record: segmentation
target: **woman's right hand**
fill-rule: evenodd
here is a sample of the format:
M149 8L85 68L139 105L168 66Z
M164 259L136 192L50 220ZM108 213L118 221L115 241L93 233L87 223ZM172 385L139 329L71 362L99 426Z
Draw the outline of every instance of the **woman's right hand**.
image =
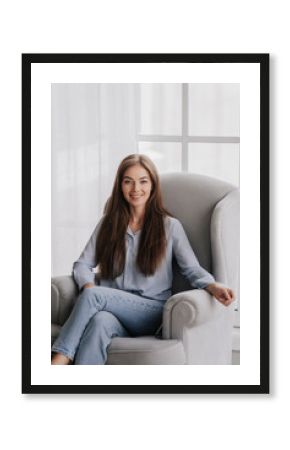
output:
M229 288L225 286L220 283L212 283L206 287L206 290L225 306L229 306L235 299L235 295L232 289Z

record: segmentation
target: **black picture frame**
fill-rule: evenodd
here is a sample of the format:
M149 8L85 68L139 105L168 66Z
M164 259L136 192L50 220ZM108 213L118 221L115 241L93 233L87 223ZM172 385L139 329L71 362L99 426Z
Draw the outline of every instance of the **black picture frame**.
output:
M247 53L209 54L131 54L22 54L22 393L36 393L113 394L221 394L229 393L248 394L269 393L269 66L270 54ZM95 63L161 63L204 63L208 64L225 63L255 63L260 65L260 215L260 383L253 385L116 385L40 385L32 384L31 375L31 68L34 63L42 64L53 63L67 64L72 63L82 64Z

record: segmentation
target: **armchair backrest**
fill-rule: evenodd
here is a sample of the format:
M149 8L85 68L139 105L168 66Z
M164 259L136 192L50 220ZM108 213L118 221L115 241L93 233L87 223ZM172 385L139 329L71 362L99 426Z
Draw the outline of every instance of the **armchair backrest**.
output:
M161 186L164 205L174 216L180 220L185 230L194 251L201 265L215 276L220 282L227 283L231 283L226 265L221 268L215 262L220 263L221 258L220 253L221 247L218 234L221 232L221 228L216 225L216 220L221 221L221 214L213 214L218 204L222 205L228 202L222 202L229 194L236 202L237 206L234 213L238 215L238 195L232 195L233 192L239 193L235 186L217 179L201 175L189 173L171 173L161 175ZM173 293L188 289L190 288L187 282L181 277L175 263L174 270ZM234 231L234 235L238 240L238 229ZM223 235L221 240L226 241L228 237ZM232 243L228 242L225 246L230 247ZM228 253L231 257L234 252L230 251ZM239 220L235 220L235 228ZM219 245L215 244L217 240Z

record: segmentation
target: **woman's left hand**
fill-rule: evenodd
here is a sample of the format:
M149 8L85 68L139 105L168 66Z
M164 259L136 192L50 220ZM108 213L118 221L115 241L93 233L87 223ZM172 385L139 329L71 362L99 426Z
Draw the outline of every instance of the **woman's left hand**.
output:
M235 297L234 292L229 288L217 283L209 284L206 288L206 290L225 306L228 306L234 301Z

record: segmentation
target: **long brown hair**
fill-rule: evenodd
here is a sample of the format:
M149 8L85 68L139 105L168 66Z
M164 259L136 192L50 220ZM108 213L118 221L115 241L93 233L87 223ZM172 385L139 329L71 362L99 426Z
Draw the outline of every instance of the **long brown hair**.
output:
M160 264L165 254L166 248L166 240L164 222L164 217L172 215L163 207L159 177L155 165L147 156L139 154L132 154L123 159L118 168L111 195L106 204L103 219L98 236L96 247L98 263L102 278L107 279L113 279L120 275L124 270L126 249L125 242L125 236L129 222L130 216L130 211L129 206L123 195L121 185L125 171L132 166L139 164L147 170L150 176L152 184L152 188L150 196L145 207L145 214L136 261L139 270L146 276L153 275Z

